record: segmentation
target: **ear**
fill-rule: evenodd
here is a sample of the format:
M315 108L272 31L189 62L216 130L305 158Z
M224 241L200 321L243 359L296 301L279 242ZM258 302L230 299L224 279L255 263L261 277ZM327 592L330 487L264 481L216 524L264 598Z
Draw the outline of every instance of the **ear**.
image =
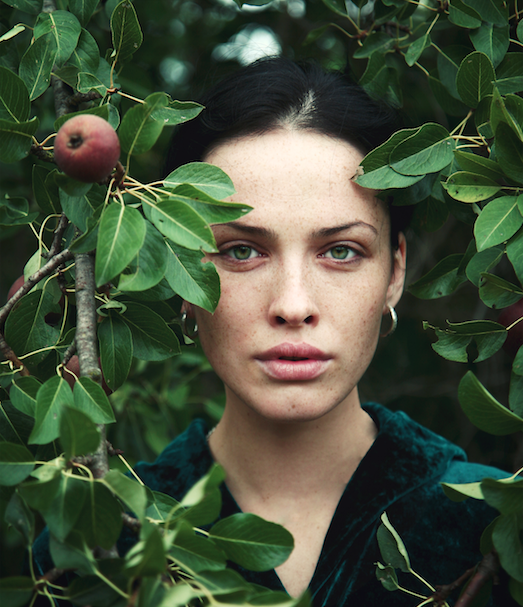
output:
M406 270L406 259L407 249L405 237L403 233L398 233L398 247L393 251L392 270L391 277L387 292L386 304L383 312L384 314L388 313L388 306L396 306L400 299L404 289Z

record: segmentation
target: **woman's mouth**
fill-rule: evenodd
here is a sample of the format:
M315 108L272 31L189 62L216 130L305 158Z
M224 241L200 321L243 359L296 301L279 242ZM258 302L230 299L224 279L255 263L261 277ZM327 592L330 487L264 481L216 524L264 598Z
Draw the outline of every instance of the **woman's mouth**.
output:
M323 374L328 366L332 357L319 349L307 344L301 344L283 343L266 351L255 357L258 362L264 371L270 377L282 381L303 381L312 380Z

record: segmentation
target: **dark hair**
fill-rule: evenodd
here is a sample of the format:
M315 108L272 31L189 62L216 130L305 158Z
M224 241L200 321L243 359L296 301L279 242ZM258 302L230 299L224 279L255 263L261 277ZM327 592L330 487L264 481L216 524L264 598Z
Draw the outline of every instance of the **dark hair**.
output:
M208 91L200 100L205 109L197 118L181 126L173 139L164 170L166 174L185 163L202 160L209 151L220 144L239 137L264 133L287 126L299 129L310 130L343 140L355 146L363 153L367 153L388 139L399 128L397 115L387 104L371 99L364 90L341 73L327 73L317 64L310 62L296 63L282 57L262 59L240 69L227 77ZM397 248L397 235L409 223L405 215L405 207L391 207L391 243Z

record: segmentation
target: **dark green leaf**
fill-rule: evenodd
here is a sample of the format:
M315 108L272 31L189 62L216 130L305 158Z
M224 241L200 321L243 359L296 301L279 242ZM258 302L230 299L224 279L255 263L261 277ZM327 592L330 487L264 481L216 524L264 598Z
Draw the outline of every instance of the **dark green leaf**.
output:
M171 126L183 123L196 117L204 109L202 105L194 102L182 102L173 100L169 100L169 103L168 107L160 107L152 112L151 117L165 126Z
M82 534L74 529L69 535L66 542L59 542L52 534L50 537L49 548L55 567L65 569L76 569L78 573L91 573L96 571L96 561Z
M21 122L27 121L30 115L30 103L28 91L22 79L10 70L0 66L0 119L8 121Z
M88 377L81 377L75 382L73 391L74 397L74 407L83 412L96 424L105 424L115 422L114 414L109 400L102 387L94 381Z
M496 132L496 153L498 161L505 174L511 179L513 179L518 183L523 183L523 143L519 138L516 132L506 123L500 122L497 127Z
M77 68L74 80L76 85L78 72L87 72L96 73L100 59L99 49L95 39L87 30L82 29L80 35L77 45L68 61L68 66L74 66ZM88 7L84 0L72 0L87 9ZM94 2L98 3L98 0L89 0Z
M87 496L75 526L77 530L83 533L86 541L91 549L98 545L107 550L113 547L119 536L122 526L121 508L117 500L101 481L85 483L87 487ZM70 536L66 539L69 543Z
M182 184L190 184L199 190L216 199L220 200L234 194L235 189L231 179L224 171L217 166L202 162L194 162L181 166L167 176L164 181L165 186L173 189Z
M481 300L488 306L496 309L500 309L511 305L522 298L523 292L520 287L506 280L492 274L482 272L479 293Z
M519 52L510 52L505 55L505 57L496 70L496 86L501 94L516 93L523 90L523 55Z
M520 212L518 206L518 197L514 196L504 196L493 200L483 208L474 226L474 233L476 241L477 249L479 251L495 246L510 239L519 229L523 223L523 217Z
M523 429L523 419L513 413L494 398L479 381L471 371L468 371L461 381L458 390L458 395L460 403L465 413L472 423L482 430L495 435L505 435Z
M391 591L397 590L399 587L397 576L393 567L389 566L384 566L378 561L376 571L376 576L386 590Z
M83 506L87 497L87 490L88 482L72 475L62 474L59 489L49 507L42 513L51 534L61 542L65 541L81 515Z
M7 486L14 486L26 479L33 470L35 465L34 458L30 451L22 445L6 442L0 443L0 484Z
M42 211L47 214L57 214L61 213L61 208L59 196L59 189L55 182L53 173L57 173L57 171L51 172L44 168L35 164L33 168L32 180L33 194L37 203Z
M474 153L467 152L462 150L455 150L454 155L461 168L468 173L473 173L477 175L481 175L495 181L503 178L503 173L501 168L497 162Z
M145 306L141 304L133 302L125 302L127 307L126 313L121 316L131 329L133 344L133 355L137 358L143 360L164 360L173 356L180 352L180 348L178 340L175 334L160 316Z
M425 34L410 44L405 56L405 60L407 64L411 67L416 63L421 55L425 49L431 46L432 42L429 34Z
M56 10L52 12L43 12L39 15L34 28L34 35L37 40L41 37L46 35L51 36L54 40L57 52L55 61L58 66L62 66L69 58L77 45L81 30L81 26L78 20L71 12L63 10Z
M168 96L164 93L154 93L146 98L145 102L137 105L125 113L119 130L119 134L122 150L130 155L139 155L149 150L157 140L163 130L164 122L159 122L153 118L153 114L158 110L167 106L169 101Z
M481 52L488 56L495 68L498 66L503 59L509 47L509 26L507 21L503 27L494 26L492 23L486 23L481 26L470 33L470 38L476 50Z
M122 500L126 507L131 510L138 519L143 520L147 503L147 499L145 487L136 481L124 475L119 470L110 470L104 477L102 481L118 498Z
M482 22L481 18L477 12L460 0L452 0L449 4L449 20L457 26L467 28L477 28L481 26Z
M18 9L23 12L31 14L37 14L41 12L42 8L42 0L2 0L8 5L14 7Z
M411 570L409 557L405 546L399 535L390 522L386 513L384 511L381 517L382 523L378 529L377 534L377 538L382 558L386 563L394 568L398 568L404 572L408 572Z
M218 303L220 292L219 278L214 265L208 262L202 263L202 253L198 251L191 251L168 241L167 246L169 252L165 276L173 290L185 300L213 313Z
M34 117L30 121L24 122L17 122L4 120L0 120L0 161L7 163L17 162L28 155L32 144L32 137L38 128L39 124L38 118Z
M519 582L523 582L523 545L522 541L523 523L523 512L520 508L519 512L509 515L504 515L499 517L494 528L492 536L494 546L498 553L501 565L505 571Z
M70 388L66 381L60 377L54 376L43 384L38 391L37 395L36 404L35 424L29 439L29 444L45 444L51 442L59 436L60 432L60 420L64 405L73 406L73 396Z
M166 556L161 534L157 527L150 525L148 528L148 535L129 550L126 556L126 570L135 577L146 576L152 576L162 574L166 569Z
M521 283L523 283L523 231L519 231L507 244L506 249L507 256L512 265L517 276Z
M33 543L35 535L35 524L34 515L25 502L20 496L18 492L14 492L11 497L5 511L5 522L10 525L20 533L23 537L28 548Z
M191 526L182 526L175 536L175 540L169 549L169 553L174 559L177 564L186 570L197 572L201 572L207 570L217 570L224 569L226 562L224 553L211 541L195 534Z
M354 58L369 58L375 53L385 53L393 49L397 42L395 38L384 32L373 32L365 38L363 45L356 50L353 54Z
M521 369L520 361L513 360L513 371L511 374L509 396L509 407L515 414L521 417L523 416L523 377L520 373Z
M424 276L415 282L408 286L408 290L416 296L422 299L433 299L445 296L456 290L459 285L466 281L466 277L462 274L458 273L458 268L463 258L462 254L453 254L440 261Z
M13 406L23 413L32 417L35 417L36 401L36 395L39 389L42 384L38 379L33 376L29 376L25 377L19 377L12 384L9 395Z
M56 40L48 34L39 38L31 45L22 58L20 64L19 73L20 77L24 82L29 92L29 97L31 101L37 98L45 92L50 85L51 72L57 56Z
M108 386L113 391L120 387L126 381L130 368L133 355L133 347L131 331L124 321L117 314L109 314L98 326L98 337L100 348L100 356L103 375Z
M167 264L168 251L162 236L154 226L148 221L145 222L146 232L144 242L137 254L128 267L120 276L118 284L119 290L126 291L142 291L151 288L160 282L164 275Z
M438 72L441 82L453 98L460 99L456 84L456 79L460 64L469 51L469 47L459 46L448 46L438 52L437 61Z
M138 210L122 204L113 203L104 209L99 229L95 270L97 286L101 286L116 277L133 259L140 249L145 239L146 229L145 221Z
M121 63L128 62L141 45L143 41L143 37L134 6L130 0L124 0L117 5L112 14L111 19L111 29L115 60Z
M98 4L99 0L69 0L68 3L69 10L74 14L83 27L88 23Z
M517 135L520 141L523 141L523 131L520 125L523 118L523 100L515 95L509 95L504 99L500 94L497 88L494 88L491 108L490 123L493 130L495 132L500 122L506 123Z
M495 74L493 66L488 56L483 53L475 51L464 58L458 71L456 83L459 95L465 104L472 108L476 108L481 100L492 92L495 79Z
M285 529L279 525L264 520L254 514L244 513L239 513L221 520L212 527L209 532L211 537L225 553L227 558L252 571L265 571L278 566L288 558L294 546L292 535Z
M18 577L10 577L0 580L0 600L3 607L22 607L28 604L33 595L34 585L32 578L28 577L16 576Z
M95 423L86 415L80 410L65 406L63 409L60 422L60 442L64 450L66 459L70 459L76 456L89 454L95 452L99 445L100 441L100 433Z
M508 20L508 8L504 0L462 0L465 5L471 8L479 14L483 21L500 26L504 26Z

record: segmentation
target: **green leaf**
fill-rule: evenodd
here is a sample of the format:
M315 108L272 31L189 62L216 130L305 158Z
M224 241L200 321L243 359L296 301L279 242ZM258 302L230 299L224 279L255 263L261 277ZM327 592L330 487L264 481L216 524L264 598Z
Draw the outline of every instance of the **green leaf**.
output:
M82 508L87 498L87 488L88 482L75 476L62 474L59 489L48 509L42 512L43 516L51 534L61 542L65 541L67 537L79 519L82 512Z
M0 600L3 606L4 607L22 607L28 604L33 595L34 587L34 583L31 577L15 576L17 577L9 577L0 580Z
M523 545L522 541L523 523L523 512L521 510L517 513L500 516L497 520L493 531L492 538L494 546L498 553L501 565L505 571L519 582L523 582Z
M464 501L465 499L472 498L480 500L484 499L481 487L481 482L475 482L471 483L462 483L458 484L446 483L440 483L447 497L453 501L458 502Z
M94 12L97 7L99 0L69 0L68 5L69 9L78 20L84 27L89 21Z
M69 66L75 66L79 72L86 72L96 74L100 60L100 55L98 46L95 39L86 29L82 29L77 44L70 57L68 63ZM74 0L74 2L82 5L87 8L86 0ZM91 0L97 4L99 0ZM77 76L75 76L75 83L77 80Z
M483 21L500 26L504 26L508 21L508 8L504 0L462 0L465 5L471 8L479 14Z
M98 78L94 75L90 73L86 72L79 72L78 75L78 85L77 83L78 92L84 94L88 93L93 90L96 91L103 97L107 94L108 87Z
M137 518L143 521L147 501L147 497L145 487L134 480L126 476L117 470L110 470L104 477L102 482L106 484L111 491L125 504L127 508L131 510Z
M435 328L435 333L439 340L435 343L431 344L432 348L443 358L457 362L467 362L468 358L467 349L472 339L468 336L459 335Z
M501 121L505 123L515 132L521 142L523 140L523 131L520 125L523 121L523 99L515 95L509 95L504 99L500 94L497 88L494 88L490 117L490 123L493 131L497 131L496 130Z
M478 252L507 241L516 233L523 224L523 217L520 212L518 206L518 197L514 196L504 196L493 200L483 208L474 226L474 233Z
M3 0L5 4L13 7L18 9L23 12L31 14L37 14L41 12L42 8L42 0Z
M148 535L145 540L141 540L130 549L126 555L126 571L134 577L147 576L154 576L163 573L166 569L167 564L165 550L160 532L156 526L151 525L147 527L148 531Z
M198 250L202 248L207 251L217 251L213 232L204 218L185 202L174 197L161 198L157 204L143 205L145 214L160 232L176 243L189 249Z
M485 388L470 370L461 380L458 391L458 395L460 403L465 413L472 423L482 430L495 435L503 435L510 434L519 430L523 429L523 419L513 413L496 400Z
M39 126L39 121L36 116L29 121L25 122L16 122L4 120L0 120L0 161L6 163L12 163L20 160L28 155L32 144L32 138Z
M193 102L182 102L170 99L168 107L160 107L152 112L151 117L165 126L171 126L183 123L194 118L199 115L204 108L200 104Z
M492 274L486 272L482 272L479 290L479 295L482 301L488 306L492 308L499 309L509 306L521 299L523 292L520 287L506 280Z
M79 196L72 196L68 194L62 189L59 190L60 205L69 220L83 232L87 230L87 223L90 218L95 216L97 209L99 209L97 216L99 217L103 207L106 189L98 184L91 184L92 186L87 193Z
M202 263L202 253L198 251L192 251L178 246L171 242L167 242L168 256L165 276L172 289L185 300L213 313L218 303L220 292L219 277L214 265L210 262Z
M459 285L466 281L466 277L457 271L463 258L462 254L452 254L439 262L424 276L415 282L408 286L408 290L416 296L422 299L433 299L445 296L455 291Z
M133 354L133 347L131 331L127 325L118 314L109 314L98 326L98 337L100 348L100 355L102 372L106 382L110 389L114 391L124 383L130 370Z
M130 155L139 155L149 150L157 140L163 130L164 122L159 122L152 117L153 113L159 109L168 105L168 96L164 93L154 93L146 98L143 104L139 104L127 111L123 118L119 132L119 136L122 150Z
M523 89L523 55L519 52L510 52L505 55L503 60L497 68L496 71L496 86L502 95L510 93L517 93Z
M59 437L60 431L60 420L64 405L73 406L73 396L70 388L66 381L60 377L54 376L45 382L38 391L36 401L35 424L29 439L29 444L45 444L50 442Z
M495 26L491 23L486 23L481 26L470 33L470 38L476 50L483 53L489 57L494 67L497 67L503 59L509 47L509 26L507 21L504 26L500 27Z
M59 331L45 322L45 316L51 312L58 312L59 308L48 291L36 290L26 295L14 306L7 319L5 326L5 336L6 340L16 353L20 355L51 346L56 344L59 338ZM49 352L42 352L31 357L31 361L40 362L47 356Z
M38 39L43 36L48 35L54 39L57 52L55 61L58 66L62 66L69 58L77 45L81 30L81 26L78 20L71 12L63 10L56 10L50 13L44 12L40 13L35 24L34 33L35 38Z
M122 63L128 62L141 45L143 41L143 37L134 6L130 0L123 0L115 8L111 16L111 29L113 45L115 56L115 61Z
M34 542L35 528L35 522L34 515L16 490L12 495L8 503L5 513L4 519L7 524L10 525L20 533L24 539L28 548Z
M384 588L389 591L394 591L399 589L399 586L396 573L394 568L390 566L385 566L378 562L377 561L376 575L377 579L381 582Z
M414 133L399 143L392 151L390 155L390 164L395 171L404 175L424 175L428 173L438 172L452 162L455 142L443 126L432 123L426 123Z
M264 520L254 514L244 513L238 513L217 522L209 531L210 536L225 553L228 559L252 571L263 571L275 568L286 560L294 547L294 542L291 534L281 526Z
M493 66L488 56L481 52L475 51L464 58L458 70L456 84L459 95L465 104L472 108L476 108L481 100L493 92L493 83L495 80L495 74Z
M392 37L387 32L373 32L365 38L363 45L356 50L353 55L354 58L369 58L375 53L383 54L393 49L397 42L396 38Z
M75 530L68 535L66 543L60 542L52 535L50 536L49 547L51 556L54 563L55 567L66 569L77 569L77 573L91 573L96 571L96 561L90 549L81 533Z
M449 21L457 26L467 28L477 28L481 26L482 22L481 18L476 11L462 2L462 0L452 0L449 4Z
M397 132L390 137L386 142L375 149L365 156L360 164L359 171L353 178L357 184L363 187L377 189L400 188L405 188L421 180L424 176L408 176L400 174L390 167L389 162L391 153L396 147L400 143L420 129L406 129Z
M506 254L513 267L517 277L522 284L523 282L523 230L517 233L506 245Z
M74 397L74 407L83 412L96 424L105 424L115 422L114 414L109 400L102 387L94 381L88 377L81 377L75 382L73 391Z
M56 46L56 40L48 34L35 40L23 56L20 62L19 75L24 82L29 92L29 97L31 101L37 98L45 92L49 86L52 69L56 59L58 50Z
M332 11L341 16L347 17L347 10L345 2L342 0L322 0L325 5ZM239 0L241 4L248 3L243 1L244 0Z
M408 49L405 55L405 60L407 64L410 68L416 63L425 49L431 46L432 42L429 34L425 34L417 39L409 45Z
M505 174L517 183L523 183L523 143L519 138L516 132L506 123L500 122L496 129L496 151L497 159Z
M145 222L146 232L144 242L137 254L128 267L120 276L118 284L119 290L126 291L142 291L150 288L158 284L163 277L166 269L168 252L162 236L154 226L148 221Z
M136 358L143 360L164 360L173 356L180 352L180 348L178 340L175 334L160 316L144 305L133 302L125 302L127 309L122 317L131 330L133 343L133 353Z
M483 176L495 181L503 178L503 173L501 168L497 162L474 153L466 152L459 149L454 151L455 158L461 167L465 172Z
M106 207L102 215L98 235L97 253L95 267L96 285L100 286L110 281L123 271L136 255L144 242L146 231L145 221L138 210L121 204L113 203Z
M12 384L9 395L13 406L23 413L32 417L35 417L36 399L36 395L39 389L42 384L38 379L33 376L29 376L25 377L18 377Z
M179 167L165 178L164 183L165 187L175 188L182 184L190 184L199 190L216 199L220 200L234 194L235 190L232 180L223 170L216 166L203 162L193 162Z
M34 481L28 481L22 484L18 487L18 491L27 504L32 508L42 512L48 510L51 506L59 490L62 478L61 471L57 466L45 464L36 469L33 473L33 477L36 474L45 478ZM47 474L54 474L54 476L46 477ZM51 473L46 471L51 468Z
M30 103L28 91L22 79L9 69L0 66L0 119L12 122L23 122L27 121L30 115Z
M34 458L30 451L22 445L6 442L0 443L0 485L9 486L13 486L18 484L27 478L31 473L35 466Z
M87 495L74 528L82 533L88 545L91 549L98 545L107 550L115 544L122 528L122 510L117 500L101 480L83 483L87 486ZM67 542L71 539L68 535Z
M386 513L384 511L381 516L382 523L378 529L377 534L377 538L382 558L387 564L404 572L411 571L409 556L404 544L399 535L390 522Z
M466 362L468 358L467 347L473 337L478 350L478 355L472 360L475 362L480 362L487 359L501 348L506 339L507 333L505 327L493 321L467 321L459 323L452 323L447 321L449 328L444 331L436 330L439 339L438 343L432 345L433 349L441 355L450 360L455 360L459 362ZM466 335L471 339L465 340L461 338Z
M518 362L514 358L510 382L509 397L509 408L517 415L521 417L523 414L523 377L520 375L521 371L521 358Z
M504 515L516 514L520 511L523 498L523 481L513 477L498 480L490 478L483 479L481 483L482 492L487 503L498 510Z
M65 458L68 460L79 455L86 455L96 451L100 442L100 433L97 427L86 414L79 410L67 406L63 408L60 423L60 441L65 453Z
M185 570L193 571L197 573L208 570L220 570L225 568L226 562L224 553L211 541L195 534L191 526L182 525L180 529L176 535L174 544L169 549L169 553L176 563Z
M43 167L36 164L33 166L32 181L32 186L34 198L42 211L46 214L61 214L61 209L59 194L59 189L54 180L54 175L58 171L49 171Z

